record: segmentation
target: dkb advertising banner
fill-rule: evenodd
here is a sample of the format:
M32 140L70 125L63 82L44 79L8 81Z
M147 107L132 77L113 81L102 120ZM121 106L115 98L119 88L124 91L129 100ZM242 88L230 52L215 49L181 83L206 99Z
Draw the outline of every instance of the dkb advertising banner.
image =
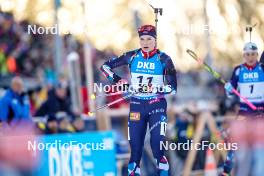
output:
M67 134L47 135L38 137L34 140L28 142L28 149L33 150L36 155L38 162L37 167L34 172L34 175L43 176L116 176L116 169L115 152L114 141L112 132L88 132L90 133Z

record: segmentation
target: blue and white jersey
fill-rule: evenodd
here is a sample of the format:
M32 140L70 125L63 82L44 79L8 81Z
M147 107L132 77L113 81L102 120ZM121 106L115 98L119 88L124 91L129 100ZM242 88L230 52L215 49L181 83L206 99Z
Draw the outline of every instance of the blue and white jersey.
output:
M165 84L170 86L172 92L177 90L177 86L176 71L172 61L170 57L164 53L159 51L159 50L149 57L145 58L143 53L140 49L132 51L128 52L119 57L110 60L106 62L102 65L101 69L105 76L111 81L115 83L119 81L121 78L113 72L114 68L124 65L128 65L130 69L131 79L131 86L134 90L138 90L145 86L149 86L153 88L162 88ZM147 93L138 93L134 94L134 97L142 99L149 99L154 98L159 94L154 91Z
M264 66L258 63L253 67L249 67L244 64L240 65L235 68L231 79L231 83L232 85L235 89L239 90L240 94L247 99L257 107L263 107L264 105ZM248 112L253 111L242 101L244 100L240 99L240 111L244 111Z
M156 88L164 86L164 82L163 77L164 67L162 63L158 54L156 54L152 57L148 59L143 58L142 54L137 54L134 58L130 66L131 78L131 84L134 90L137 90L144 85L146 85L146 86L151 84L151 86ZM134 96L138 97L142 97L140 98L155 96L155 93L139 93Z

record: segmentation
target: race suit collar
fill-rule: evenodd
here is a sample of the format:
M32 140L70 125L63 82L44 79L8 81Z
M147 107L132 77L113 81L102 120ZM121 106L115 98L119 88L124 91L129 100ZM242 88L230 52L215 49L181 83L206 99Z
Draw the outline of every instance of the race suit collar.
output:
M258 63L257 61L255 64L251 66L246 63L242 64L249 70L253 70L256 66Z
M145 59L149 58L153 56L157 53L158 50L156 48L151 51L150 52L146 52L141 49L142 54Z

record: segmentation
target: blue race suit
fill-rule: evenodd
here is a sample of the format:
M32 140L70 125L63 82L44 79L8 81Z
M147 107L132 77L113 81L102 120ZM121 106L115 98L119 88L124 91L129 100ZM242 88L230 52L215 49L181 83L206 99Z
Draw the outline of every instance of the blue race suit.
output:
M134 93L130 100L130 110L128 122L128 139L130 143L131 153L128 169L128 175L140 175L140 164L146 131L148 124L151 136L150 141L153 154L156 161L159 175L168 175L169 165L162 149L160 149L160 143L164 140L167 122L167 114L166 116L167 103L165 97L159 98L160 94L152 92L140 92ZM176 71L170 57L164 53L157 50L146 57L141 49L127 52L119 57L109 60L102 65L101 69L107 78L116 84L121 79L118 75L114 73L112 69L124 65L129 65L131 76L131 85L134 89L139 90L145 85L155 87L159 87L165 84L171 86L171 92L175 93L177 89Z
M30 110L30 106L28 96L24 95L19 95L10 89L8 90L7 90L5 94L0 100L0 119L3 124L8 124L11 126L15 126L21 122L30 122L30 116L31 118Z
M256 65L252 67L250 67L245 64L240 65L236 67L235 68L232 75L231 79L231 83L234 88L235 89L239 90L240 94L253 104L258 108L263 108L264 106L264 65L260 64L261 63L256 63ZM259 111L257 112L251 109L248 105L244 103L242 99L240 99L240 106L239 115L252 116L254 116L261 112Z
M263 64L257 62L255 66L249 66L246 64L242 64L236 67L235 68L230 81L235 90L236 89L239 90L240 94L253 104L258 108L263 108L264 106L264 65L261 65ZM257 117L257 116L262 114L264 112L262 111L256 111L251 109L248 105L244 103L242 99L240 99L240 104L239 115L245 116L248 117ZM234 152L235 151L231 150L227 152L227 157L224 163L224 172L226 173L230 173L234 164L233 165L234 156Z

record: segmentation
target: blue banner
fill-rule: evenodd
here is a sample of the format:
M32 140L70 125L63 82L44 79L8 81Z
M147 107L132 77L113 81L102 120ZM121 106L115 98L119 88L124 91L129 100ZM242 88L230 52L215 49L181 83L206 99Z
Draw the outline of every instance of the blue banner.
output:
M62 134L43 136L38 137L35 141L28 142L28 148L31 150L37 151L38 161L37 169L34 171L34 175L43 176L116 176L116 169L115 152L114 141L112 132L88 132L90 133L66 134Z

